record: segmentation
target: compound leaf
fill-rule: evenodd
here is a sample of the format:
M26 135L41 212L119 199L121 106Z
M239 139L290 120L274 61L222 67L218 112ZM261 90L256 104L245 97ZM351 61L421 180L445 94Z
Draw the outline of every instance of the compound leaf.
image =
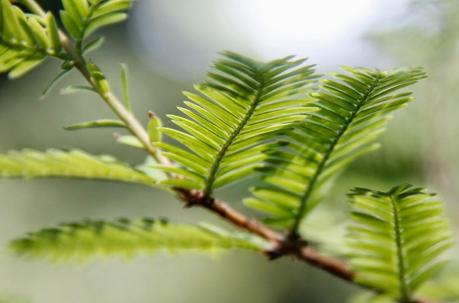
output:
M331 182L347 165L357 158L377 148L376 140L384 131L391 112L402 107L412 99L410 92L395 93L395 91L415 83L426 76L421 68L398 69L390 71L383 71L360 68L359 69L345 68L348 74L336 74L336 80L324 80L320 91L313 94L317 101L314 105L321 109L309 117L305 123L295 128L287 134L289 144L284 148L273 152L267 162L272 163L264 168L265 175L263 184L252 189L253 197L244 200L247 205L268 215L265 221L291 230L292 235L296 233L303 218L321 201Z
M356 188L349 193L350 198L352 222L348 229L347 241L349 248L349 256L353 269L357 272L356 281L360 284L375 288L403 302L411 302L417 289L441 269L445 263L444 253L451 247L453 243L447 220L445 219L442 203L424 189L406 185L394 187L389 192L382 192L361 188Z
M6 154L0 154L0 177L15 178L61 177L68 178L96 179L137 183L153 186L156 183L154 179L127 164L118 161L110 156L94 156L82 151L76 150L66 151L53 149L46 152L41 152L33 150L13 151Z
M165 220L155 220L147 218L141 220L133 221L122 219L110 222L90 220L79 222L63 224L56 228L46 229L28 234L23 238L15 240L10 244L10 248L17 254L34 257L44 257L57 261L76 260L83 261L91 257L119 255L129 257L139 253L153 253L163 249L173 253L183 251L212 252L237 248L256 250L266 248L266 243L261 239L245 233L228 232L207 224L201 226L182 224L172 224Z

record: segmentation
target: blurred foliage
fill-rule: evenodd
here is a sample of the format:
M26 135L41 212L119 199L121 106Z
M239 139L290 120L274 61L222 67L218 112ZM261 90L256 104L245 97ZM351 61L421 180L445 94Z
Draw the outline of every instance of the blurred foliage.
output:
M449 271L449 273L444 274L439 278L425 285L421 290L422 295L436 302L449 303L454 303L459 302L459 277L457 269L456 271Z
M429 80L417 89L419 104L404 120L399 122L394 128L403 129L404 140L394 132L392 138L387 138L390 142L384 150L386 157L397 163L402 163L407 161L397 161L401 156L422 169L422 173L429 183L434 185L451 203L458 195L457 184L459 184L459 157L457 153L459 146L458 141L453 139L459 136L459 125L456 120L459 113L459 73L457 67L459 63L459 2L454 0L414 0L409 2L405 14L383 25L371 32L368 36L369 40L385 55L390 57L395 64L422 66L426 69ZM406 157L405 149L411 151L412 157ZM399 168L402 175L404 165Z
M362 284L382 290L382 294L387 295L401 302L408 302L415 298L418 288L427 282L435 275L449 262L444 255L453 245L452 236L444 213L443 204L432 194L423 189L408 185L394 187L387 192L374 191L362 188L355 188L349 194L352 211L351 213L352 221L348 228L347 239L349 249L348 253L351 264L357 275L357 281Z
M155 179L139 171L141 167L135 168L123 163L108 155L98 156L93 156L85 152L77 150L68 151L56 150L49 150L44 153L32 150L24 150L19 152L15 151L11 151L6 154L0 154L0 177L24 178L28 179L40 177L57 177L107 180L138 183L152 186L156 183Z
M448 270L448 273L444 273L441 277L430 281L419 289L419 293L423 298L427 298L433 302L450 303L455 303L459 302L459 284L458 273L454 266L452 270ZM350 303L391 303L393 302L390 297L378 295L366 292L362 292L351 297L347 302Z
M56 228L50 228L28 234L23 238L13 241L10 246L11 250L17 254L41 258L45 257L55 261L63 261L74 260L82 262L96 256L103 257L117 255L130 258L141 253L155 253L161 250L165 250L171 253L187 251L206 253L216 253L220 251L238 248L252 250L262 249L268 246L263 239L246 233L238 232L229 232L206 223L200 226L187 224L173 224L164 219L156 220L149 218L134 221L127 219L120 219L112 222L88 220L63 224Z
M389 57L394 65L412 65L425 67L429 78L424 84L418 88L416 93L419 104L405 115L403 121L397 119L391 129L403 129L404 139L399 135L403 132L392 131L386 138L387 142L378 157L382 157L377 173L390 172L395 178L413 171L412 179L417 174L429 184L437 189L449 203L448 208L458 210L457 204L459 177L459 142L454 139L459 137L459 124L457 120L459 113L459 74L458 70L459 62L459 2L454 0L410 0L404 13L369 31L367 38L383 56ZM459 285L454 272L424 286L420 291L422 295L437 302L459 302L457 294ZM385 298L374 298L370 295L357 296L355 302L385 302ZM363 172L366 168L373 168L368 159L367 165L363 161L355 166L354 173ZM452 219L457 231L457 212L448 212L448 216ZM457 267L458 258L456 253L454 259ZM398 166L399 170L392 170Z

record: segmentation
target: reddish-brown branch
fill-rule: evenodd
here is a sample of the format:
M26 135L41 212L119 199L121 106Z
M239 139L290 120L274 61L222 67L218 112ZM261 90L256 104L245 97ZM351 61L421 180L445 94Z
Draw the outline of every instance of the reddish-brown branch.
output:
M234 209L226 203L217 199L206 201L202 193L198 191L192 191L180 189L176 189L182 200L188 207L195 206L199 206L207 209L217 214L227 221L238 227L246 230L251 233L256 234L272 243L272 248L268 251L263 251L270 259L274 259L288 255L294 256L301 261L305 261L313 266L320 268L335 276L348 281L354 281L355 273L351 271L347 264L341 261L321 254L308 246L306 242L300 238L296 239L288 238L274 230L271 229L255 219L248 217Z
M293 256L299 260L321 269L336 277L352 283L357 284L355 280L356 274L350 268L348 264L335 258L323 255L308 245L308 244L303 238L286 237L280 233L264 225L256 219L250 218L234 209L227 203L218 199L205 199L203 193L199 191L193 191L181 189L175 189L181 199L181 201L185 203L186 207L193 207L195 206L202 207L218 215L227 221L231 222L234 225L251 233L258 235L272 243L272 248L263 252L269 259L276 259L283 256ZM434 303L425 299L416 299L411 303ZM358 284L360 286L379 293L379 289L370 288L364 285Z
M193 191L181 189L174 189L179 195L181 199L186 205L188 207L199 206L207 209L217 214L224 219L231 222L234 225L242 229L244 229L261 237L273 243L280 243L284 241L284 237L279 233L271 229L254 219L248 217L232 208L228 203L217 199L206 199L201 191Z
M335 276L348 281L354 281L355 273L351 270L347 264L339 260L329 257L322 255L312 248L308 246L301 246L298 250L294 252L296 257L300 260L305 261L315 267L322 269Z
M236 226L249 231L262 237L273 242L278 242L283 241L282 235L268 228L255 219L247 217L241 213L237 212L226 203L220 200L214 200L213 203L208 204L203 206L206 208L216 213L220 216L227 220L232 222Z

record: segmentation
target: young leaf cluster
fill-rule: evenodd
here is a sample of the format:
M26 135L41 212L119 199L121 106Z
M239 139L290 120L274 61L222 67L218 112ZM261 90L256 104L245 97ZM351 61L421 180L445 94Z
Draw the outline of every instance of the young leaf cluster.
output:
M378 289L402 302L411 302L417 289L439 271L445 263L444 253L451 247L452 241L442 204L424 189L410 186L398 186L393 188L388 192L382 192L359 188L354 189L350 194L352 224L349 227L348 239L350 261L357 273L357 282Z
M56 23L54 16L50 12L44 17L33 15L27 15L19 8L11 4L9 0L1 0L0 7L0 72L9 72L9 78L16 78L26 73L44 61L49 56L62 56L61 52L62 48Z
M127 14L125 12L132 6L132 0L64 0L62 1L64 8L60 14L61 19L68 33L78 42L82 41L94 32L100 28L120 22L127 18Z

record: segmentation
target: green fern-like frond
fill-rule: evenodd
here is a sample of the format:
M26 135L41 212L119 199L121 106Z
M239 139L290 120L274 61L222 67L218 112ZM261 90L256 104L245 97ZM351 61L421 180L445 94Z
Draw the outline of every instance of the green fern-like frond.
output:
M187 117L169 115L171 121L182 129L161 128L163 133L184 145L187 149L161 142L159 146L165 151L164 155L177 162L181 167L167 166L162 169L182 176L185 178L169 180L165 183L173 186L203 190L208 197L215 189L250 175L262 164L267 155L263 153L270 146L278 144L272 138L279 132L296 123L303 121L306 115L315 109L310 106L311 99L306 96L311 82L315 77L312 66L301 66L305 59L293 60L291 56L266 63L261 63L231 52L225 52L222 58L216 61L212 70L208 75L208 79L204 84L195 86L197 94L185 92L189 100L185 102L186 107L178 107Z
M123 21L127 18L127 14L125 13L132 5L133 0L62 0L64 10L60 12L61 19L68 33L78 41L82 41L83 40L97 30L103 27Z
M1 0L0 13L0 72L9 72L10 78L16 78L26 73L38 65L49 56L60 56L62 47L59 38L56 22L52 14L48 13L45 18L34 15L27 15L19 8L11 4L9 0Z
M415 292L420 286L434 275L445 263L444 253L452 246L452 240L447 221L444 216L442 203L435 199L433 195L421 188L415 188L411 186L398 186L393 188L388 192L382 192L359 188L354 189L349 195L352 209L352 220L347 237L351 265L357 274L356 281L361 284L378 289L398 299L402 302L411 302Z
M413 84L426 76L420 68L400 69L391 71L345 68L348 73L336 75L334 80L324 80L320 91L312 95L317 99L316 105L320 110L312 115L304 124L290 132L290 145L273 154L270 161L272 165L266 167L265 184L252 189L253 197L244 200L247 205L268 215L267 222L288 228L295 234L303 217L320 202L330 183L349 163L360 156L377 148L376 140L384 130L390 113L402 107L412 99L409 92L399 93L394 92Z
M13 151L6 154L0 154L0 177L19 178L58 177L72 178L95 179L128 182L145 184L151 186L155 185L155 180L142 172L124 163L118 161L110 156L94 156L82 151L76 150L69 151L55 150L49 150L45 153L32 150L25 150L21 151Z
M173 253L182 251L215 252L222 250L237 248L256 250L266 248L266 243L261 239L244 233L231 233L209 225L205 226L200 226L181 224L173 224L163 220L144 219L136 221L131 221L123 219L111 222L87 220L82 222L63 224L57 228L47 229L32 233L21 239L13 241L10 246L13 251L21 255L36 257L45 257L57 261L63 261L72 259L82 261L95 256L106 256L119 255L129 257L139 253L152 253L162 249Z

